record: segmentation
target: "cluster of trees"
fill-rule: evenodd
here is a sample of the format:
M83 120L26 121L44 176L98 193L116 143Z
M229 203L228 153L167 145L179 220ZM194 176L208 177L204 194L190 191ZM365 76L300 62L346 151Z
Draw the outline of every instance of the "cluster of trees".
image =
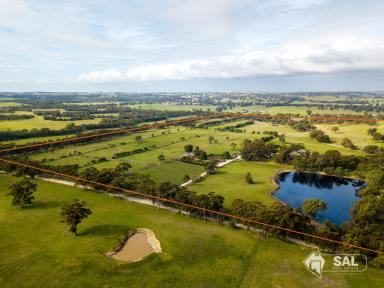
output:
M198 147L200 146L195 146L192 152L197 159L202 160L207 160L208 158L207 153L203 150Z
M108 129L124 127L129 127L141 123L155 121L166 120L173 117L177 117L191 115L191 112L185 111L164 111L142 110L132 110L129 117L123 118L104 118L98 123L76 125L72 123L67 124L65 128L56 130L51 130L50 128L13 130L0 131L0 142L38 137L53 136L83 133L87 131L99 129Z
M380 152L384 152L384 147L380 147L376 145L368 145L363 148L363 151L369 154L375 154Z
M343 138L341 142L341 145L347 148L354 150L358 149L358 147L354 145L354 143L348 138Z
M184 188L170 182L156 183L147 176L145 175L129 172L131 166L127 163L121 163L113 169L103 169L99 170L93 167L89 167L85 169L80 173L80 177L88 180L104 184L110 184L122 188L141 192L153 196L168 199L173 199L185 204L193 205L211 210L219 211L223 208L224 198L220 195L216 194L212 192L207 194L198 194L194 191L190 191ZM180 209L206 218L207 214L195 209L186 209L182 207L177 207ZM90 186L96 189L105 189L103 186L86 182L80 180L78 184ZM160 201L153 198L153 203L154 205ZM111 192L119 192L119 190L114 191L113 188ZM215 168L209 167L206 169L213 169ZM171 205L170 203L166 203L167 205Z
M288 163L301 153L305 152L305 148L303 144L291 144L287 145L283 144L282 146L275 144L271 143L267 143L261 139L250 140L246 139L243 143L241 151L242 158L249 161L259 161L274 158L277 162L282 163Z
M275 144L270 143L266 143L260 139L256 139L252 141L247 139L245 139L242 146L241 153L242 158L246 160L253 161L257 161L264 160L272 158L273 154L277 152L279 146Z
M303 214L314 218L317 214L318 213L325 210L327 207L327 203L324 201L320 199L305 199L300 207Z
M115 159L121 158L132 155L139 153L145 152L149 150L149 148L147 147L142 147L144 148L139 148L129 151L118 152L113 154L112 158Z
M20 120L31 119L35 117L33 115L25 114L0 114L0 121L5 121Z
M226 126L222 128L217 128L218 131L227 131L231 132L242 133L243 131L243 130L239 128L241 128L246 126L254 124L254 121L245 121L247 122L242 122L235 125Z
M310 137L315 139L316 140L321 143L331 143L331 139L330 138L324 131L317 129L316 130L312 130L310 134Z
M199 128L206 129L211 126L214 126L219 125L224 123L233 121L233 118L226 118L222 119L217 119L209 121L206 121L202 123L198 124L194 123L190 123L190 125L196 128Z
M384 134L382 134L378 132L377 133L377 128L372 128L368 129L367 133L372 136L374 140L379 141L384 141Z
M352 224L351 228L346 234L345 239L349 242L384 252L384 249L384 195L384 153L382 152L372 156L371 156L363 163L362 163L360 168L367 176L368 186L365 188L359 191L360 200L354 204L351 214L352 214ZM384 268L384 256L378 256L373 263L379 267Z
M289 120L285 121L291 127L297 131L302 132L310 131L317 128L313 125L312 125L310 121L306 120L301 120L297 121L291 120L288 121Z
M232 204L231 209L234 214L249 219L279 226L303 232L312 233L314 229L314 227L310 225L311 219L285 204L277 202L268 207L258 201L247 202L241 199L235 199ZM259 225L253 222L245 221L241 221L242 224L253 228L262 228L263 230L267 229L263 226L258 227ZM268 228L269 231L278 235L286 235L286 232L272 228Z
M339 151L333 150L329 150L322 154L317 152L313 152L307 151L304 153L298 154L293 160L293 164L295 169L301 171L323 171L329 174L343 175L349 172L356 170L358 166L362 159L360 157L352 155L342 155Z
M43 116L44 121L45 120L56 121L72 121L83 120L94 119L96 118L95 114L92 114L88 111L71 111L49 110L35 110L33 113L36 115ZM97 118L112 118L114 117L108 116L108 117L104 115L98 115Z
M275 154L274 159L279 163L287 163L294 159L294 157L295 157L300 154L300 153L306 151L303 149L305 149L304 145L300 143L298 144L294 144L285 145L281 146L279 152Z

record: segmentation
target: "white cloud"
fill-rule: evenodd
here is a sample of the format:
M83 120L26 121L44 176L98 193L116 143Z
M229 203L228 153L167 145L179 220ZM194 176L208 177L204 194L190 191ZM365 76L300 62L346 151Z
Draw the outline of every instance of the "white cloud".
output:
M384 69L384 43L367 39L359 41L355 39L350 49L339 43L348 43L351 39L344 40L338 39L326 45L311 46L305 45L288 45L269 51L260 50L252 51L241 50L227 56L214 59L177 62L153 65L145 65L137 66L126 69L115 69L85 73L77 78L82 81L97 82L130 81L179 80L184 80L210 78L237 78L270 75L284 75L306 73L330 73L348 71L377 70Z
M224 79L248 77L263 75L283 75L313 73L324 73L373 70L383 72L384 23L381 19L384 12L384 0L276 0L272 1L250 0L152 0L130 1L71 0L59 1L37 0L0 0L0 79L16 79L13 87L23 87L23 83L34 83L40 89L51 85L62 84L73 90L73 84L94 86L91 83L102 83L106 86L110 83L119 84L129 81L176 80L220 78ZM2 80L1 85L13 85Z

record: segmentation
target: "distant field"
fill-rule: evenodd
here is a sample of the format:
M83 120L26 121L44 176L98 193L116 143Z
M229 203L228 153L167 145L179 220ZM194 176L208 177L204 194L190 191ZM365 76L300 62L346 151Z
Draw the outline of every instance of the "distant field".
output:
M242 128L246 129L247 133L251 133L253 131L259 132L268 131L277 131L281 134L286 134L286 143L300 143L304 144L306 149L323 153L329 150L337 150L341 153L345 155L351 154L360 155L364 155L365 153L359 150L354 150L348 149L340 145L340 142L330 143L320 143L309 136L309 132L299 132L290 127L286 125L279 125L275 126L270 123L264 122L256 122L255 124ZM361 128L351 128L356 129L356 133ZM334 140L331 135L330 134L331 140ZM354 135L350 135L352 139Z
M299 132L286 125L275 125L265 122L260 122L240 128L246 132L241 133L217 131L217 128L234 125L245 121L235 121L218 126L214 126L207 129L191 129L183 127L175 127L168 129L160 129L115 137L83 145L73 145L44 152L34 153L29 156L33 159L38 160L46 159L46 163L54 165L77 164L83 166L92 165L98 168L112 168L122 161L127 161L132 165L134 171L139 171L158 164L158 157L161 153L168 160L176 160L184 153L184 145L189 144L198 146L209 154L220 154L226 151L233 153L239 153L243 139L253 139L262 137L264 131L276 131L280 134L286 134L286 143L303 143L306 149L323 153L328 150L337 150L343 154L366 155L362 150L352 150L341 146L341 138L348 137L357 145L362 148L368 144L382 145L370 137L366 132L368 125L339 125L340 131L336 133L329 131L331 125L317 125L329 134L333 142L329 144L319 142L309 137L309 132ZM113 159L113 154L147 148L148 151ZM106 158L106 162L93 163L101 158ZM213 136L214 140L210 145L208 137ZM378 126L379 131L384 131L384 125ZM235 150L230 144L236 143ZM276 138L273 142L281 144ZM134 140L139 135L142 139Z
M203 180L188 187L188 189L200 193L205 193L214 192L224 196L225 200L224 207L230 207L234 199L242 199L246 201L259 201L267 205L273 204L274 200L271 194L277 187L272 178L280 171L291 169L293 168L291 166L279 164L274 162L259 162L237 161L216 170L216 172ZM255 183L253 184L247 184L245 180L245 173L250 172Z
M42 116L35 116L35 117L31 119L20 120L4 121L0 121L0 130L6 130L10 129L11 130L34 129L49 128L52 130L56 130L64 128L67 124L74 123L78 125L83 124L99 123L100 119L85 120L69 121L58 121L44 120ZM30 114L27 112L23 112L19 114Z
M1 99L0 97L0 103L0 107L11 107L22 106L22 104L15 102L1 102L2 101L6 99Z
M35 153L30 157L40 160L44 158L51 159L49 158L60 159L61 164L67 161L73 161L70 157L76 155L75 151L79 151L83 154L77 156L84 158L84 164L91 159L97 159L101 157L106 157L112 161L126 161L130 162L138 169L158 161L158 157L161 153L168 159L172 159L180 157L184 152L184 145L191 143L196 145L210 153L220 153L232 149L230 145L233 141L240 143L245 136L237 133L229 133L211 131L206 129L191 129L181 128L162 129L118 137L107 140L85 145L77 146L70 146L50 152ZM146 152L116 159L111 159L114 153L129 151L139 148L145 148L153 148ZM215 135L215 139L218 140L217 144L209 144L208 136ZM137 135L141 136L143 140L134 140ZM108 163L101 163L100 166L111 165ZM169 130L172 134L167 134ZM64 156L69 158L60 158Z
M28 208L20 209L11 206L9 197L5 196L8 186L16 180L12 177L0 174L0 221L2 234L0 238L0 279L1 287L192 287L311 287L382 287L384 276L383 272L370 268L364 273L326 273L320 280L305 269L302 262L312 250L274 239L258 240L255 234L203 221L147 206L131 203L108 197L100 193L86 192L78 188L67 187L62 185L37 181L39 187L34 205ZM150 256L140 262L128 264L121 264L107 258L103 253L115 246L121 235L131 227L143 227L152 229L161 243L163 253ZM93 214L79 225L79 236L75 238L65 233L65 228L59 219L60 207L75 198L86 201Z
M376 141L372 140L372 137L368 135L366 131L371 126L365 125L345 124L338 126L341 132L335 133L328 130L330 129L325 127L332 127L332 125L315 125L320 129L326 131L334 142L332 143L320 143L310 137L308 132L299 132L295 130L287 125L276 125L266 122L256 122L254 124L243 127L241 129L246 131L247 137L251 139L263 136L262 134L252 134L253 131L262 133L265 131L276 131L280 134L285 134L286 138L286 143L300 143L304 144L306 149L323 153L328 150L336 150L345 155L351 154L360 155L365 155L365 153L359 150L351 150L340 145L342 138L347 137L351 139L356 145L360 145L360 147L364 147L366 145L371 144L382 145ZM244 122L244 120L221 125L214 128L218 128L237 124L238 123ZM377 127L379 131L384 131L384 125L382 123ZM365 145L364 142L368 142Z
M42 137L38 137L25 139L16 140L1 142L5 144L12 143L19 145L23 145L28 143L37 142L42 142L50 140L54 141L55 140L63 139L69 137L73 137L74 135L75 134L71 134L69 135L51 136Z
M373 140L372 136L368 135L367 130L374 127L369 125L364 124L356 125L348 125L344 124L342 125L338 125L334 124L334 125L325 124L323 125L317 125L315 126L324 131L338 144L340 144L343 138L348 138L357 146L361 148L367 145L372 144L380 146L384 146L384 143L378 143L377 141ZM384 122L379 122L378 126L374 126L379 132L384 133ZM340 129L336 132L331 131L332 127L336 127Z
M165 110L164 111L168 110L169 111L185 111L200 110L204 110L204 111L208 110L215 111L216 107L217 106L209 105L179 105L172 103L158 103L154 104L141 104L129 105L130 107L140 109Z
M350 110L339 109L331 110L322 110L313 106L314 107L302 107L286 106L282 106L268 107L257 105L241 107L240 106L227 110L229 112L254 112L252 113L261 112L268 114L275 115L280 113L284 114L291 113L303 115L307 115L307 110L311 110L313 114L364 114L360 113Z

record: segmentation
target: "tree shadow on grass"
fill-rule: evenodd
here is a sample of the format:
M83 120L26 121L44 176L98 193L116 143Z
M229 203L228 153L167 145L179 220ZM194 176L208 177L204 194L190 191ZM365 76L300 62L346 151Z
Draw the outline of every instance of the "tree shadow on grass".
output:
M62 206L63 206L63 204L62 202L54 201L35 201L30 205L26 206L22 209L31 209L29 210L36 209L47 209L58 208Z
M119 225L104 224L100 225L96 225L79 231L78 235L81 236L91 235L100 236L107 236L117 234L122 234L130 229L130 227L125 225Z

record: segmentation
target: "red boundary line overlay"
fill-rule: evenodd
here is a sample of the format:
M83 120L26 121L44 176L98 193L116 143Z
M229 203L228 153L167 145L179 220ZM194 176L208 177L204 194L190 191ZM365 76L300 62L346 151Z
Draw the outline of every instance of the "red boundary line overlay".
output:
M235 118L250 118L255 117L265 119L293 119L316 120L333 121L337 120L346 121L358 121L375 122L384 121L384 119L377 119L357 117L338 117L310 116L312 117L304 116L274 115L264 114L255 114L233 113L227 113L223 114L218 114L206 116L201 116L165 122L157 123L149 125L144 125L127 129L121 129L109 132L84 136L70 138L54 141L48 141L41 143L29 145L22 146L0 150L0 153L10 152L25 149L38 147L42 147L48 145L63 143L86 139L99 137L106 136L110 136L114 135L140 131L149 129L156 128L178 124L192 122L207 119L211 119L224 117Z
M348 243L319 236L275 225L239 216L219 211L212 210L192 205L179 202L175 200L150 195L140 192L122 188L113 185L100 183L79 177L53 171L21 163L0 158L0 162L1 161L6 163L28 168L38 171L52 174L74 180L81 181L86 183L98 185L108 189L112 189L117 190L134 195L170 203L214 214L248 222L264 226L264 227L276 229L287 232L303 236L305 236L341 245L348 247L353 248L384 255L384 253L377 250L371 249Z

